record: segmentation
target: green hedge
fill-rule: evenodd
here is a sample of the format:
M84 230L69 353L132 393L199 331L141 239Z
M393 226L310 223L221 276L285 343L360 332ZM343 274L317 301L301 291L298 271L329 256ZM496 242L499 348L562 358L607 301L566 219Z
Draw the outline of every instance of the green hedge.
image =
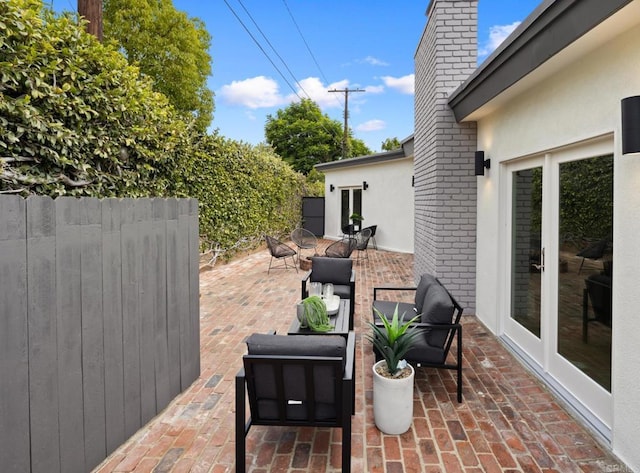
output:
M197 198L200 203L200 228L202 239L223 252L238 247L240 242L256 243L264 233L286 234L300 221L301 196L321 194L322 183L306 184L303 176L295 172L268 147L243 144L214 135L203 135L173 109L164 95L154 91L151 83L118 52L87 34L73 15L56 15L42 6L42 0L0 0L0 189L0 193L110 197L172 196Z

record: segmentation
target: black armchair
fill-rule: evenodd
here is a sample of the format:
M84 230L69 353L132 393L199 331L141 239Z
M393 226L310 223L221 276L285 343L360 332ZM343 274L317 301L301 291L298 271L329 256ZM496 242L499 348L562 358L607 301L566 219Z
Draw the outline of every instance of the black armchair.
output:
M356 244L357 256L358 254L357 260L364 259L368 259L368 255L367 250L370 239L372 235L372 232L370 228L365 228L356 234Z
M380 287L374 288L374 296L373 307L388 316L392 315L397 303L399 314L406 313L405 320L420 314L420 322L413 325L423 332L416 339L415 346L404 356L407 361L417 366L432 367L451 370L455 370L457 375L457 401L462 403L462 328L460 321L463 309L438 279L428 274L423 274L418 287ZM377 299L382 291L398 291L415 291L415 303L397 302ZM455 337L456 347L455 361L448 362L449 353ZM382 324L375 310L373 310L373 318L375 325ZM374 350L377 360L381 359L380 354Z
M321 337L254 334L247 339L248 354L243 357L243 367L236 376L236 473L246 472L246 435L252 425L335 427L342 429L342 472L350 472L351 450L351 421L354 386L355 335L351 331L347 337L326 335ZM250 416L246 422L246 401L248 397Z
M354 325L355 295L355 272L352 268L354 262L348 258L312 257L312 268L303 278L301 284L301 298L303 299L309 296L309 291L307 286L309 282L330 283L334 284L334 294L340 296L341 299L349 299L349 329L353 331Z
M590 322L599 322L611 328L612 304L612 282L611 273L607 274L605 270L603 272L594 274L585 279L585 287L583 290L583 342L588 343L588 328ZM589 306L590 304L593 312L593 318L589 314Z

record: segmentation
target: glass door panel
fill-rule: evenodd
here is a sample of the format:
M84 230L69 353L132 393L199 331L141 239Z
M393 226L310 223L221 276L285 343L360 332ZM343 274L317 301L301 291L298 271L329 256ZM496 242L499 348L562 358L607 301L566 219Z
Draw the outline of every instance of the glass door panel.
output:
M611 392L611 330L613 195L613 156L605 156L559 163L559 240L557 328L557 352L572 364L605 389Z
M541 274L544 263L544 257L541 244L542 238L542 166L513 172L512 191L512 217L511 226L512 230L511 253L511 305L510 317L532 334L540 339L541 315Z

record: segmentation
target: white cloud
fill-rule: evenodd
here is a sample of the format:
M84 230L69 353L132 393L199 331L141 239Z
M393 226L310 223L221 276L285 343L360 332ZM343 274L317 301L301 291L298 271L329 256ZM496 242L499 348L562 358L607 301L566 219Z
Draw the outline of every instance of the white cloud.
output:
M253 109L277 106L284 103L284 99L280 93L277 82L270 78L262 76L256 77L247 79L240 81L234 81L230 84L222 86L222 88L215 94L229 104L245 106Z
M372 56L368 56L358 61L360 63L364 63L375 66L389 66L389 64L383 61Z
M356 131L364 132L377 131L381 130L386 128L386 122L378 119L374 119L363 123L356 126Z
M320 108L338 108L343 106L343 96L337 93L332 93L328 90L341 90L349 87L349 80L342 80L325 86L320 79L316 77L310 77L299 81L300 85L304 91L298 89L298 95L304 98L308 95L313 101L317 103ZM291 94L287 97L289 101L294 101L299 99L295 94Z
M380 85L376 86L365 86L364 89L367 93L378 94L383 93L385 89L384 86Z
M414 93L414 74L411 74L401 77L383 76L382 79L386 86L393 89L405 94L409 94L409 95Z
M478 58L483 58L489 55L520 25L520 20L508 25L495 25L489 28L489 37L485 44L479 47L478 54Z

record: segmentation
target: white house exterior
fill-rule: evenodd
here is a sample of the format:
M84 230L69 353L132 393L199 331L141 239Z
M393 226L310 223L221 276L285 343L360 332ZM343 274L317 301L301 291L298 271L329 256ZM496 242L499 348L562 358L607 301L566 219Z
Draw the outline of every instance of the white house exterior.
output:
M444 98L455 121L439 121L466 137L471 129L478 133L472 149L460 151L452 160L473 173L473 152L481 149L491 165L472 187L476 197L475 312L478 318L496 334L611 447L613 452L634 471L640 471L640 377L636 375L640 362L640 292L637 287L640 280L640 154L622 154L621 131L621 99L640 94L640 0L545 0L481 66L459 84L447 90ZM586 226L578 238L565 232L569 205L566 188L573 170L610 162L613 177L588 175L581 192L611 180L613 224L608 238L612 253L587 262L586 270L575 264L584 261L571 249L585 238L601 221ZM426 72L430 48L437 48L435 19L449 19L475 6L476 1L434 0L429 3L427 27L416 54L416 165L426 160L429 125L425 118ZM585 336L581 311L591 312L592 294L585 289L591 275L607 273L611 278L607 288L611 297L610 328L601 323L585 324L593 335ZM583 207L576 218L603 210L597 201L582 199L570 209ZM429 244L416 241L416 267L428 266ZM590 363L606 363L604 381L590 370ZM522 262L519 244L525 244L527 274L518 272ZM416 194L423 182L416 168ZM449 268L435 267L434 272L449 275ZM581 360L582 352L592 355L592 361ZM416 221L416 235L422 231L420 220ZM464 34L459 34L461 44L468 44ZM525 302L522 306L517 298L524 295Z
M340 160L314 166L325 175L325 237L329 239L340 239L343 235L342 226L347 218L360 207L363 218L362 227L377 225L375 237L378 249L408 253L412 253L414 246L413 181L413 136L403 140L401 149L371 155Z

